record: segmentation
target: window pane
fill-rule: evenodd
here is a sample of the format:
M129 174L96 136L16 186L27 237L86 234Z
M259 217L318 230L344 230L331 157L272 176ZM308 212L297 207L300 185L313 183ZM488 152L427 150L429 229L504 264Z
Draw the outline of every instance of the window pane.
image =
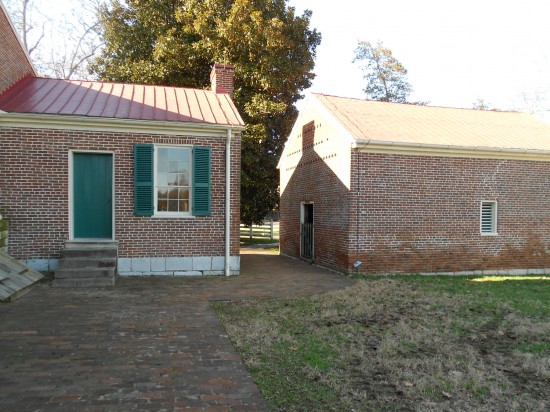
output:
M169 149L167 148L158 148L158 159L168 159L168 155Z
M159 211L167 211L167 200L158 200L157 209Z
M187 163L181 162L177 162L177 170L174 172L181 173L186 173L188 172L188 168Z
M174 173L172 173L167 175L167 184L171 186L177 186L178 179L178 175Z
M178 175L179 177L178 184L181 186L189 186L189 178L188 174L180 174Z
M189 190L187 189L179 189L179 199L182 200L188 200L189 198Z
M179 160L180 154L178 153L182 150L180 149L171 148L169 151L168 158L171 161L175 161Z
M165 173L159 173L157 177L157 185L160 186L167 186L168 184L168 175Z
M177 173L179 169L179 162L175 161L170 161L169 164L169 172L172 173Z
M159 158L157 168L158 168L158 172L164 173L168 172L168 164L170 164L166 161L160 160Z
M179 203L179 208L181 212L185 212L189 211L189 201L187 200L180 200Z
M169 199L177 200L178 198L178 189L174 188L175 189L170 190L168 196Z
M169 200L168 211L173 212L177 212L178 210L178 201L176 200Z
M164 187L159 187L157 193L157 197L160 199L166 199L168 196L168 188Z

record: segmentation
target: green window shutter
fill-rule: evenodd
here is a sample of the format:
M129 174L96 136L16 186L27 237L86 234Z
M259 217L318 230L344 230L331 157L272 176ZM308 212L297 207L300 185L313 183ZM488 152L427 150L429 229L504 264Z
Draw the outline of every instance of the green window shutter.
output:
M154 178L154 146L151 144L136 144L134 147L134 214L137 216L152 216L154 213L153 200Z
M211 148L195 146L193 149L193 215L198 216L206 216L211 214Z

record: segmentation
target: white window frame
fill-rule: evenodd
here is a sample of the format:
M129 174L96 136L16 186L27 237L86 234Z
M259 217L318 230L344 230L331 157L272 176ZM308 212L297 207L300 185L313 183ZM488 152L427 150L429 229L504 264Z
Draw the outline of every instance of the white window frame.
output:
M498 225L498 202L495 200L482 200L480 203L480 234L483 236L494 236L498 235L498 229L497 231ZM490 232L483 231L483 207L487 204L492 204L492 213L491 217L492 221L492 231Z
M156 144L154 144L154 171L153 169L154 176L153 183L154 199L154 212L153 217L172 218L193 218L192 209L193 185L193 145ZM167 148L180 149L185 148L189 149L189 163L190 167L189 172L189 210L185 212L157 211L158 201L158 193L157 189L158 185L158 158L159 148Z

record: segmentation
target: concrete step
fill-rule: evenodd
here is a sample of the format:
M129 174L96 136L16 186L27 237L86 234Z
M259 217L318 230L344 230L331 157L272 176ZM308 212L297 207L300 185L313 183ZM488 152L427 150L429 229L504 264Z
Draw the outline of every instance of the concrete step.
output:
M61 259L68 258L117 258L117 248L99 248L95 247L93 248L66 248L61 251Z
M65 248L118 248L118 241L83 241L77 240L79 241L71 241L67 240L65 243Z
M55 287L110 287L114 286L115 282L115 277L110 277L108 278L82 278L60 279L54 279L52 286Z
M61 258L59 262L59 266L55 273L53 287L92 287L113 286L115 282L118 250L118 242L104 241L92 241L67 241L64 248L61 252Z
M93 258L83 257L81 258L64 258L59 261L59 269L82 268L112 268L116 267L117 259L113 257L105 258Z
M55 279L84 278L98 278L115 277L115 268L82 267L80 268L71 268L59 269L55 271Z

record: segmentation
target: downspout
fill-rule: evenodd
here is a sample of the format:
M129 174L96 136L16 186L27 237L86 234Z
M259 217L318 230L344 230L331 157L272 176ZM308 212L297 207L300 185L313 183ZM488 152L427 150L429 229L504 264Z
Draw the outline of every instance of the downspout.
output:
M361 176L359 175L360 171L360 147L357 140L352 144L352 154L354 151L356 158L356 172L355 174L357 182L356 185L356 228L355 239L356 245L356 261L354 265L358 275L359 271L359 266L362 264L359 260L359 254L360 250L359 243L359 228L360 216L359 209L360 203L359 198L361 191ZM360 146L364 148L370 144L371 140L369 140L365 142Z
M360 173L359 164L359 148L355 147L356 163L356 173L355 173L357 181L356 186L356 208L355 212L356 216L356 257L354 265L354 268L358 261L359 263L359 223L360 219L359 214L359 204L360 188L360 184L361 178L359 174ZM359 265L356 267L357 275L359 271Z
M226 185L225 196L225 260L224 258L225 266L225 276L231 276L230 265L230 244L231 238L230 234L231 226L231 210L230 206L231 196L231 187L230 183L231 177L231 169L230 165L231 159L230 151L231 147L232 131L229 127L227 130L226 149L226 157L225 161L226 165L225 169L226 171L225 181Z

